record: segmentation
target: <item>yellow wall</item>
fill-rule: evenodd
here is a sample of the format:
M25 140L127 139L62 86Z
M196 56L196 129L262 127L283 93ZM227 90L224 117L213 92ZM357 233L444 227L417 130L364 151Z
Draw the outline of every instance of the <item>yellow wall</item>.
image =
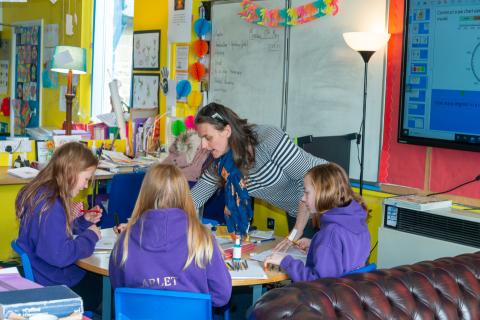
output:
M19 225L15 215L15 209L14 205L17 194L23 185L8 185L6 186L0 186L0 201L2 209L0 213L0 224L1 228L0 237L0 260L6 260L13 257L13 251L10 246L10 242L17 237L18 233L18 229Z
M161 33L160 62L160 67L168 66L170 73L170 78L174 77L175 46L172 44L171 53L171 61L167 63L168 45L168 1L135 0L134 7L134 16L133 27L134 31L141 30L154 30L159 29ZM197 110L183 103L177 103L176 116L183 117L191 114L195 114ZM198 8L201 0L193 0L192 42L197 39L196 35L193 30L193 23L198 17ZM164 95L160 92L160 115L166 111L166 100ZM195 62L196 58L191 48L189 51L189 64ZM198 90L199 83L190 78L193 90ZM161 140L164 141L164 137L165 130L161 130ZM164 129L166 119L162 119L161 125ZM150 73L159 74L159 71L150 72ZM169 90L175 90L175 88L169 88Z
M92 39L91 34L93 19L93 0L70 0L70 12L73 13L74 8L77 8L78 25L74 25L73 30L75 35L71 36L64 35L65 22L65 15L63 10L67 11L68 6L62 7L62 1L53 4L48 0L29 0L28 3L2 3L3 13L3 22L8 24L16 22L38 20L43 19L44 26L48 24L59 24L59 45L66 45L81 46L87 48L88 54L87 70L89 75L80 76L80 82L77 94L77 99L79 99L81 114L90 116L90 94L91 48L90 44ZM65 118L65 112L59 111L59 89L42 88L42 117L41 125L46 126L61 127ZM5 39L11 39L11 28L4 27L2 35ZM59 87L66 84L66 78L63 74L59 74ZM78 119L75 112L73 116L74 121L82 120L83 121L88 119ZM10 67L9 73L14 72L14 68ZM84 29L82 33L82 26Z

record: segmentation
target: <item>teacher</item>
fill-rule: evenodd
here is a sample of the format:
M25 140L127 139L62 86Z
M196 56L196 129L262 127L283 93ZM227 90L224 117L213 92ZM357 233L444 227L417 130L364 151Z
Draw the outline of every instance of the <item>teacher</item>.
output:
M196 207L200 208L213 194L220 187L225 188L226 207L225 216L229 232L237 232L244 235L248 230L249 222L253 215L250 197L258 198L284 210L288 213L287 218L290 231L293 227L297 229L295 239L299 239L302 235L309 219L309 215L301 199L303 195L303 179L306 172L311 168L328 161L313 156L295 145L285 132L273 126L249 124L246 119L242 119L232 110L218 103L211 103L198 111L195 121L202 148L207 149L211 155L199 180L192 190L193 199ZM308 233L314 233L312 228Z

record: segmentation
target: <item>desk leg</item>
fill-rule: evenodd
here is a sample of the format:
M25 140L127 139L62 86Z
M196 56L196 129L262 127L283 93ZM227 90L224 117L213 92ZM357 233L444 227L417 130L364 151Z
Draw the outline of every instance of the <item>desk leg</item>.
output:
M110 281L109 276L103 276L103 290L102 311L102 320L110 320L112 319L111 314L111 298L112 300L111 293L111 285Z
M252 297L252 306L254 306L257 301L261 296L262 294L262 290L263 288L261 284L257 285L252 286L253 290Z

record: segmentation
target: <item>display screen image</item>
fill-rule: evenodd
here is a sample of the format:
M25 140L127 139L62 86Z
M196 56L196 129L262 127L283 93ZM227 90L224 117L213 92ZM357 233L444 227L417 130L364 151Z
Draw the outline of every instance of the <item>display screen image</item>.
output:
M480 151L480 0L406 0L402 70L402 88L401 92L398 142L477 151Z

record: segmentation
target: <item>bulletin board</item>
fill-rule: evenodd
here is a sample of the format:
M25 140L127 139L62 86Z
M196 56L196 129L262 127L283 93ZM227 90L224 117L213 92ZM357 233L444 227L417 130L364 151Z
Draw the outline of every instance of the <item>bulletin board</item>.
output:
M319 136L337 136L359 131L362 115L364 63L359 54L348 47L343 39L343 32L373 30L385 33L387 20L387 2L375 0L338 0L339 11L335 16L327 15L307 23L288 27L270 28L246 22L239 17L240 2L214 2L212 9L212 44L210 101L218 101L230 107L253 123L275 125L282 128L292 137L308 135ZM366 122L365 165L365 181L377 182L382 131L386 58L384 49L375 53L369 62ZM294 7L313 2L311 0L271 1L255 1L255 4L267 8L284 8L288 1ZM357 145L351 144L350 177L358 180L360 170Z
M14 68L13 81L14 86L12 87L14 99L12 103L14 109L15 121L15 134L25 134L24 129L27 128L39 127L41 120L41 89L42 49L42 41L43 21L36 21L34 22L22 22L16 23L13 29L12 46L14 48L13 63Z

